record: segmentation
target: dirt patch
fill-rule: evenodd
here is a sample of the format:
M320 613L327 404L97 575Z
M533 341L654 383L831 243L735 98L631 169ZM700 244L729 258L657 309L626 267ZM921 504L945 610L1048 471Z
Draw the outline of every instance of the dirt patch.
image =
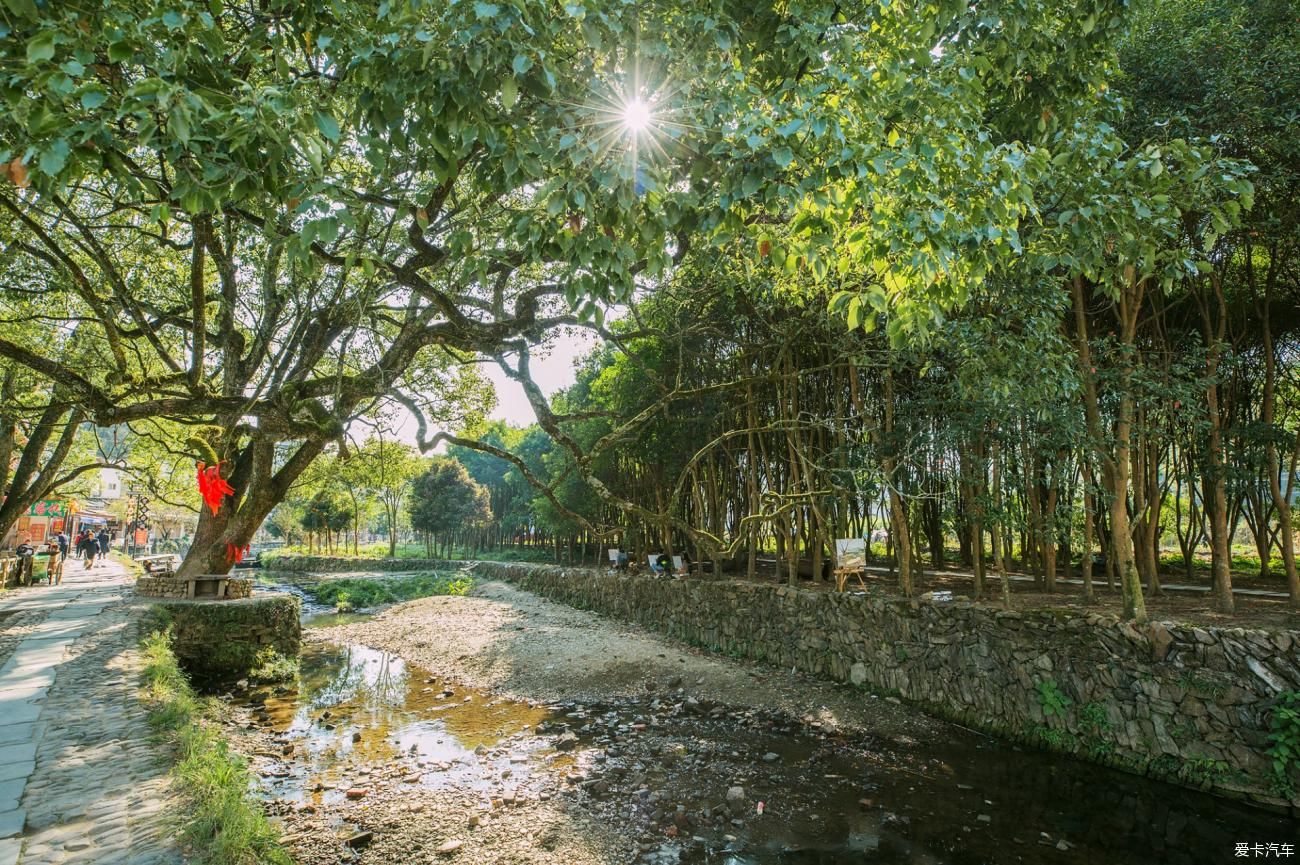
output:
M1300 614L1291 610L1286 599L1264 598L1238 593L1235 600L1237 612L1233 615L1218 614L1209 608L1208 594L1179 591L1166 591L1158 596L1145 595L1148 617L1154 620L1193 624L1200 626L1272 629L1300 629ZM1118 589L1108 588L1103 577L1094 583L1095 600L1085 601L1082 586L1071 583L1059 583L1056 592L1045 592L1041 585L1025 581L1012 581L1013 607L1020 609L1053 608L1121 616L1123 604ZM945 590L964 595L972 594L973 578L963 574L925 574L918 582L918 592ZM1001 596L1001 586L996 576L991 574L986 577L984 601L997 604ZM895 581L888 576L874 574L867 577L866 583L882 592L894 592Z
M1149 618L1201 626L1273 629L1300 629L1300 612L1291 610L1287 599L1244 594L1242 589L1286 593L1285 581L1278 578L1265 583L1255 578L1234 576L1236 613L1230 616L1211 610L1208 592L1168 590L1155 597L1143 590ZM1014 609L1038 609L1055 608L1120 616L1122 612L1122 599L1117 588L1108 588L1103 571L1094 574L1095 600L1086 603L1081 585L1061 579L1055 592L1045 592L1041 582L1035 582L1018 572L1010 583ZM945 591L968 597L973 595L973 576L967 571L946 567L937 573L924 569L915 580L916 592ZM897 596L897 578L881 570L866 574L863 581L869 592ZM986 575L983 602L996 604L1001 602L1001 583L991 569ZM834 591L834 582L801 578L797 585L802 589L816 591ZM1189 581L1177 574L1161 577L1169 584L1209 587L1208 579ZM750 581L762 584L783 584L785 579L761 572ZM851 579L847 587L849 591L863 589L861 584ZM743 575L728 575L729 579L747 580ZM1077 579L1077 570L1072 570L1068 579Z

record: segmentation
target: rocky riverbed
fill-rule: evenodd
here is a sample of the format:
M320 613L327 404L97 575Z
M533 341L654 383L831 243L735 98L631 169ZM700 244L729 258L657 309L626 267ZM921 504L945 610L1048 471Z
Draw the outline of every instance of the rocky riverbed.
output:
M469 597L425 599L393 608L371 619L313 629L297 690L240 693L230 704L229 725L236 747L252 758L271 812L283 821L286 843L299 863L674 863L734 865L846 865L850 862L1140 862L1197 863L1232 859L1233 840L1293 841L1290 822L1186 791L1011 746L926 717L895 700L689 650L644 632L542 600L502 584L486 584Z

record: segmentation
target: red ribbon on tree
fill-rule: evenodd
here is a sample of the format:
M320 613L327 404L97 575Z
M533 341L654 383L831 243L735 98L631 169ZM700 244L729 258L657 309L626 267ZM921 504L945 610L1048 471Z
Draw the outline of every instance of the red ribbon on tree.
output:
M226 546L226 561L232 564L239 564L250 551L250 545L245 545L240 547L228 542Z
M197 463L197 476L198 488L203 499L208 505L214 515L218 513L224 496L234 494L234 489L220 474L221 461L207 468L202 461Z

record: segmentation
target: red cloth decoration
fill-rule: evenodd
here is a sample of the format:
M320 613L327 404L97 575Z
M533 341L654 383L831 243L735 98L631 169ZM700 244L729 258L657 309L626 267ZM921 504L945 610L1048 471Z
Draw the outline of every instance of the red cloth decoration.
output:
M202 498L209 506L214 515L218 513L224 496L234 494L234 489L220 474L221 461L216 464L206 468L203 462L197 462L197 477L198 487Z
M231 543L227 543L226 548L226 559L228 563L235 564L241 563L243 559L250 551L250 546L246 545L239 547Z

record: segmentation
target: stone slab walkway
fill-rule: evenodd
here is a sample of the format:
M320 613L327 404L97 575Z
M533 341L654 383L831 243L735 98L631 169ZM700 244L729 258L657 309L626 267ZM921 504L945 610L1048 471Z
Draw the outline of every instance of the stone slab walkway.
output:
M89 571L70 559L62 586L21 588L0 594L0 612L23 612L24 634L0 669L0 865L137 865L183 862L173 835L175 822L166 816L169 803L168 764L163 747L152 740L138 692L141 658L137 648L139 610L131 604L130 580L114 561Z

